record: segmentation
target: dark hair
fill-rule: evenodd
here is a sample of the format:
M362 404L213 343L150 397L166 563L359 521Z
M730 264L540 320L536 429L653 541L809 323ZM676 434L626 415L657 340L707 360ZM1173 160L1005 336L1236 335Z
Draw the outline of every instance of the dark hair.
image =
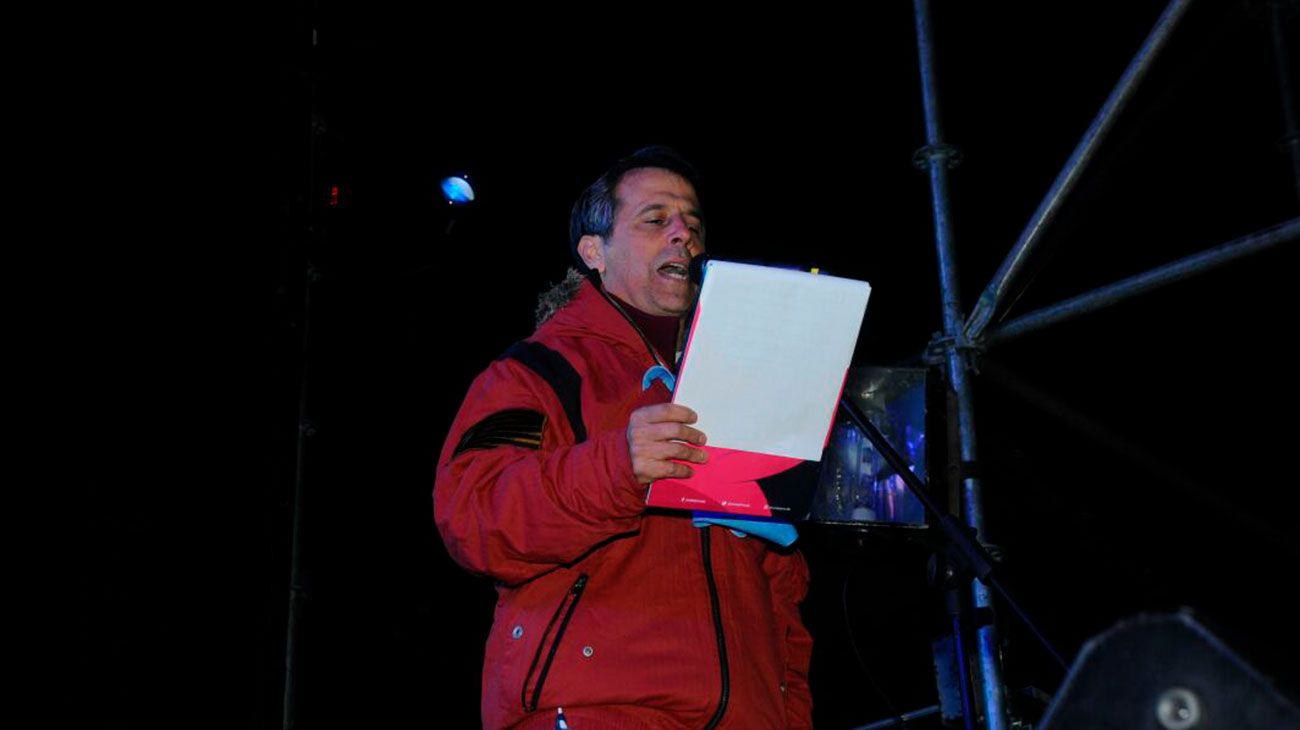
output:
M617 161L578 196L571 211L569 227L570 239L570 251L580 271L589 276L595 275L582 260L577 250L578 241L585 235L596 235L606 239L612 233L618 201L614 193L623 176L630 171L645 168L657 168L664 169L679 175L692 185L698 197L702 195L699 174L685 158L669 147L657 145L642 148Z

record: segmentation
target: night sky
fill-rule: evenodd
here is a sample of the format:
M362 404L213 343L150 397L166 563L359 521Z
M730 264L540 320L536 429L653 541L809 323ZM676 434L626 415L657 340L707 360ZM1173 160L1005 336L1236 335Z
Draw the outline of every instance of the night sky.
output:
M873 289L854 365L910 363L942 325L928 179L911 162L925 135L911 3L878 3L850 14L798 7L705 20L673 8L587 28L566 17L503 10L490 20L451 9L383 8L327 0L258 14L257 31L216 41L212 57L242 69L187 83L197 112L162 114L136 126L140 138L164 128L166 167L191 173L152 181L187 203L174 211L151 197L128 215L167 221L111 250L83 240L58 300L76 303L63 382L63 462L80 467L58 492L60 526L43 542L60 630L46 644L57 665L56 721L71 727L167 726L267 727L280 725L295 474L301 456L301 612L296 710L299 727L473 727L494 589L451 563L433 526L430 495L436 453L471 378L510 344L531 334L535 297L567 269L567 216L574 196L613 160L651 142L671 145L701 168L711 253L869 280ZM1292 241L1163 289L989 349L974 381L989 541L1001 548L1007 582L1068 658L1090 637L1130 615L1189 607L1253 666L1296 695L1300 637L1290 600L1300 545L1295 457L1299 397L1291 357L1298 247ZM1295 218L1300 204L1287 148L1266 2L1199 2L1188 12L1015 284L1010 318ZM953 229L965 313L1000 264L1164 6L1150 1L1117 3L934 4L943 136L963 154L950 179ZM817 641L812 678L818 727L848 728L936 702L929 643L942 629L941 598L925 586L925 546L885 530L848 533L810 525L801 529L814 580L804 616ZM1054 691L1062 676L1008 612L999 615L1009 687ZM439 197L439 179L468 172L480 199L455 215ZM1292 56L1300 54L1294 1L1282 11ZM1051 407L1030 403L1028 390L1050 395ZM299 450L299 398L309 427Z

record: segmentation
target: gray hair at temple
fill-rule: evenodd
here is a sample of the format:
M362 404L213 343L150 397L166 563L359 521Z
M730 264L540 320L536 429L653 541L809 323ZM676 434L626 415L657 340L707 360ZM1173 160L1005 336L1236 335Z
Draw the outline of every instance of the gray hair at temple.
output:
M648 168L664 169L679 175L692 185L698 197L702 197L700 177L694 166L674 150L665 146L657 145L642 148L616 162L580 194L573 207L570 217L570 252L578 270L589 277L595 277L596 273L585 264L577 252L577 243L584 235L596 235L606 240L612 232L618 203L615 192L623 176L633 170Z

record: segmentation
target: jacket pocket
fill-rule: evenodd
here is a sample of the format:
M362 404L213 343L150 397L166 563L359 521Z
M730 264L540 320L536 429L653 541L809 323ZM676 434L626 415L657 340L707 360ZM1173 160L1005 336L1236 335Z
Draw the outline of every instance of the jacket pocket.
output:
M535 711L539 703L543 687L565 632L588 581L588 574L582 572L564 595L548 624L540 640L525 677L521 691L521 701L524 711L529 712ZM537 677L534 684L534 673Z

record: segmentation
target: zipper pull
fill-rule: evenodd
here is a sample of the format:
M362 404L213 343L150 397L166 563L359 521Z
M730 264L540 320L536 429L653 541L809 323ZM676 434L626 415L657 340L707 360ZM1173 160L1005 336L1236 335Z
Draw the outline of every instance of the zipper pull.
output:
M567 723L562 707L557 707L557 715L555 723L554 730L570 730L569 726Z

